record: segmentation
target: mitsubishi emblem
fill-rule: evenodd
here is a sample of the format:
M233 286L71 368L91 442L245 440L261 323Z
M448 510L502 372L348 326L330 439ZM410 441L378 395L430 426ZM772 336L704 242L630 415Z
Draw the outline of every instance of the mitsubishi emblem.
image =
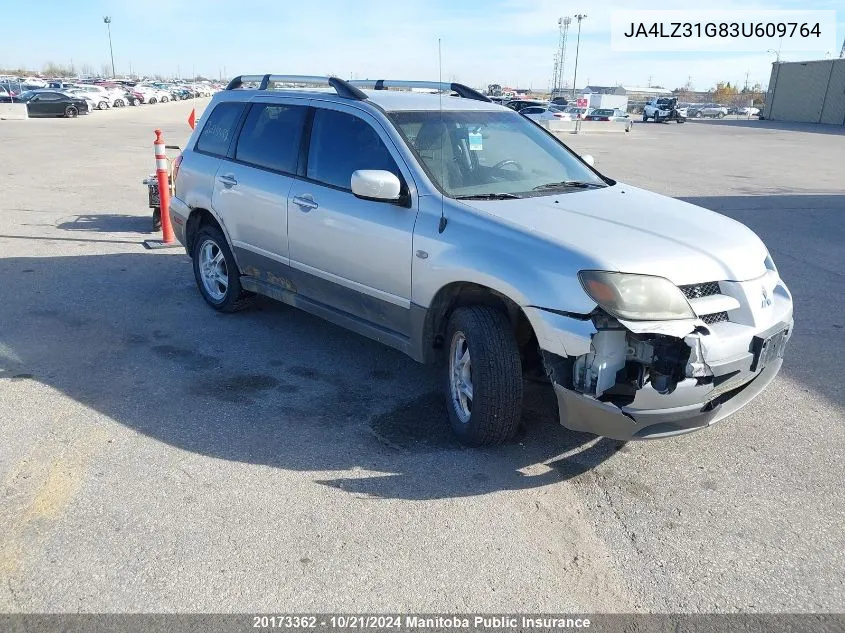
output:
M772 300L766 288L762 286L762 303L761 307L764 308L768 307L772 305Z

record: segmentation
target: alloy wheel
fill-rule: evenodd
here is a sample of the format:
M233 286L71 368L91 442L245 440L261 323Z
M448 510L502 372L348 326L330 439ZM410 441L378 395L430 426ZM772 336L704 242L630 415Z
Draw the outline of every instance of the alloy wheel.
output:
M472 412L473 388L470 351L466 337L459 331L454 334L451 345L449 361L451 404L459 420L465 424L469 422Z
M207 239L200 247L199 270L204 288L213 301L221 302L225 299L229 284L229 277L225 257L219 246L212 239Z

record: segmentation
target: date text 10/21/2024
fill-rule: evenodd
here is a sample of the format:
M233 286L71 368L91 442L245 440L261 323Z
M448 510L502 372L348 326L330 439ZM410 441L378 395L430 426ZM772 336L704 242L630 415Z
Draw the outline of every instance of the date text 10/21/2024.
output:
M556 628L585 629L591 626L590 618L562 616L511 616L507 615L485 616L474 616L372 615L336 615L320 617L308 615L300 616L284 615L274 616L262 615L253 617L252 625L254 629L313 629L317 628L346 629L367 629L371 628L386 629L418 629L423 630L434 629L513 629L519 627L524 630L534 628L543 629Z

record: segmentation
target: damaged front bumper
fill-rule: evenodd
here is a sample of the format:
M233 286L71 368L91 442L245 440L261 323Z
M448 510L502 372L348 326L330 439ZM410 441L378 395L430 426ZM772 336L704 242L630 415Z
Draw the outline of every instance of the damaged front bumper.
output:
M727 321L707 325L702 319L649 324L621 322L603 313L593 313L590 317L530 308L529 318L541 325L536 328L545 367L557 395L561 424L567 428L620 440L655 439L674 436L705 428L732 414L750 402L770 384L781 368L783 350L793 330L792 297L779 279L771 292L772 301L762 309L737 309ZM733 288L723 281L723 293L741 297L743 283Z

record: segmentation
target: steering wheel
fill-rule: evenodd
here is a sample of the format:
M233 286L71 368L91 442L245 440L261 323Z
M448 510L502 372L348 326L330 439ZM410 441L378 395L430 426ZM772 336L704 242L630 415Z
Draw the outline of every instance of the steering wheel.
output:
M493 166L493 169L499 170L507 166L515 166L518 172L524 171L521 165L515 161L511 159L506 159L501 161L500 161Z

